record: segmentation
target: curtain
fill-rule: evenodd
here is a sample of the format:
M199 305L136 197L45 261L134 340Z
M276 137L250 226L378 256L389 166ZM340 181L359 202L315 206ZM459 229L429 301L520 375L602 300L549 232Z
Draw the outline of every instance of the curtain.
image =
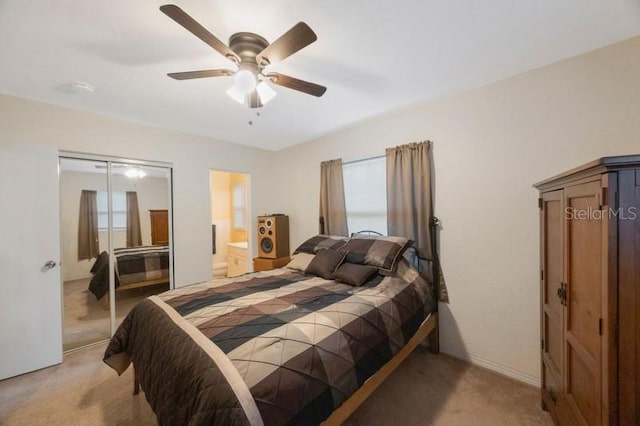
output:
M320 227L319 228L320 234L348 236L347 218L343 179L342 162L341 158L336 160L326 161L321 163L320 205L319 214Z
M138 206L137 192L127 191L126 194L126 216L127 224L126 243L127 247L135 247L142 246L140 218Z
M97 203L97 191L87 190L82 190L80 200L78 234L78 260L91 259L98 256L99 252L98 214Z
M434 278L438 281L440 301L448 301L448 296L444 279L439 262L434 252L435 238L435 227L429 226L434 217L433 198L433 169L432 144L429 140L424 142L407 144L386 150L387 174L387 216L388 234L412 239L417 243L421 257L434 261L438 272Z

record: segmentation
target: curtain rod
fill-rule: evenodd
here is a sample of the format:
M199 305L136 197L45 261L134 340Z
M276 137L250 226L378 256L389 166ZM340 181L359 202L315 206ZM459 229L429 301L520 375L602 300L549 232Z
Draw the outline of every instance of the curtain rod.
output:
M385 156L385 154L378 154L370 156L356 159L345 161L342 162L343 165L348 165L366 161L373 160L386 157Z

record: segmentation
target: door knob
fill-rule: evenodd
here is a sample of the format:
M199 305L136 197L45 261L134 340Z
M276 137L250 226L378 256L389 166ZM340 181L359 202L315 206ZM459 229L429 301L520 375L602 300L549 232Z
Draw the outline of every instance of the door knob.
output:
M49 260L43 265L42 270L42 271L46 271L50 269L52 269L56 266L56 262L51 260Z

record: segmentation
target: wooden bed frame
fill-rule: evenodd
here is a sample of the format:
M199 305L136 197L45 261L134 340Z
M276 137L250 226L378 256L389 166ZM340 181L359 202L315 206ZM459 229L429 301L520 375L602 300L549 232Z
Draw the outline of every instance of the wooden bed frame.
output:
M321 424L327 426L342 425L359 407L392 373L424 339L428 337L429 351L435 354L439 353L439 349L438 316L437 312L433 312L422 324L418 330L405 346L379 370L373 375L353 394Z

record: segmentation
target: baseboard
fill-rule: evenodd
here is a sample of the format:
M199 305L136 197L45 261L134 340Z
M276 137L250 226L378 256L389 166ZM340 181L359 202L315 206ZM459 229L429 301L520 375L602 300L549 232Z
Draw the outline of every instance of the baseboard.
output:
M540 378L506 366L469 354L465 354L454 351L444 349L440 346L441 352L451 356L471 363L478 366L491 370L500 374L511 378L531 385L537 387L541 387L541 382Z
M226 276L227 272L227 264L226 262L224 263L217 263L213 265L213 277L217 278L224 277Z

